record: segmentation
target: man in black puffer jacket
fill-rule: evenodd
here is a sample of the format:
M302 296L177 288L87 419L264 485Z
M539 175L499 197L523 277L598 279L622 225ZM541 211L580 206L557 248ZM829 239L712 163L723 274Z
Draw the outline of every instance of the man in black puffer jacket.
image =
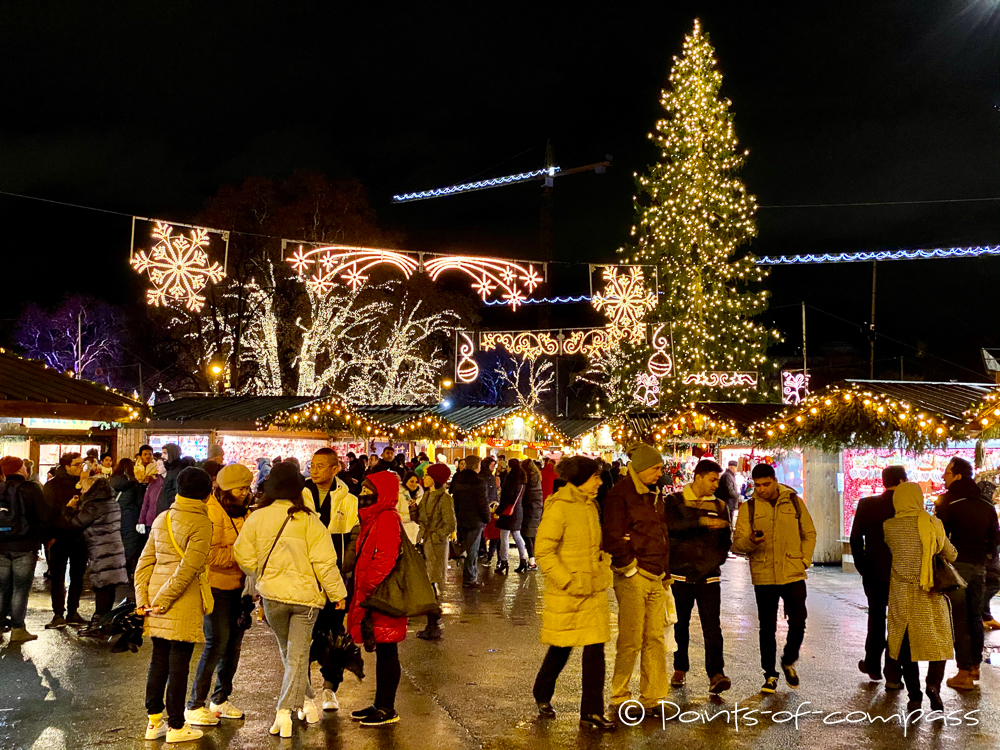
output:
M478 588L483 585L478 579L478 550L483 531L490 518L486 484L479 474L480 460L479 456L471 455L465 459L465 468L456 474L451 485L451 491L454 501L458 538L466 554L463 573L463 586L467 588Z
M705 646L705 658L711 693L720 694L731 687L731 681L724 675L723 641L720 618L721 598L720 567L726 562L731 544L731 524L727 502L714 496L723 470L712 460L700 460L695 469L694 480L681 491L665 496L664 511L669 529L671 586L675 601L678 619L675 628L674 674L670 685L683 686L690 667L688 653L690 619L695 603L698 607Z
M944 480L947 490L935 503L935 513L942 522L946 532L958 553L955 567L968 584L966 588L948 592L953 616L956 661L959 669L958 673L947 681L947 686L960 690L973 690L979 675L984 645L984 634L981 616L985 584L986 564L991 555L996 554L1000 532L997 515L993 505L985 499L972 477L973 473L971 464L963 458L954 457L944 471Z

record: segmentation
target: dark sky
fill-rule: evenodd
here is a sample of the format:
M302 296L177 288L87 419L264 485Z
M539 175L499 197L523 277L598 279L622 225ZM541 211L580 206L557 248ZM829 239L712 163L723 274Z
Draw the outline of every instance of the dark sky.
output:
M536 168L551 137L559 165L569 168L614 156L609 173L566 176L555 181L555 255L561 261L612 261L632 222L632 176L654 156L646 136L658 115L658 94L682 38L698 15L715 44L740 139L752 153L742 177L764 206L1000 197L1000 6L993 0L888 0L832 3L686 2L568 4L557 10L535 4L428 4L148 1L140 3L34 3L0 5L0 190L179 221L190 218L219 187L255 175L280 178L300 169L358 176L367 187L382 224L405 232L408 248L532 257L539 242L539 188L534 184L406 205L390 205L391 194ZM79 287L121 303L139 288L127 265L129 220L0 196L0 217L8 283L0 318L10 319L25 299L50 302ZM1000 258L887 264L879 269L877 322L883 334L978 371L980 346L1000 346ZM761 255L1000 243L1000 201L896 206L761 209L754 251ZM772 276L774 319L793 340L781 351L794 355L800 333L800 300L862 325L870 315L871 267L859 266L779 269ZM865 346L859 327L810 311L810 348L838 341ZM972 373L922 357L917 368L930 378L974 378ZM880 341L878 355L890 372L912 351Z

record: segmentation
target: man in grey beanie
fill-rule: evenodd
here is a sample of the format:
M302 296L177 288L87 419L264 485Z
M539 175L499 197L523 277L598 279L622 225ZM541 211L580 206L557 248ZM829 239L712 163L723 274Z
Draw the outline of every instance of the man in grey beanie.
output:
M640 661L640 700L648 715L659 716L668 691L666 658L667 646L665 633L668 623L668 603L671 599L669 563L669 535L662 501L655 486L663 473L663 459L658 450L646 444L639 444L626 451L631 460L624 478L615 485L605 499L603 525L603 547L612 557L615 591L619 606L619 622L615 667L612 679L612 705L619 705L631 699L630 683L636 660Z

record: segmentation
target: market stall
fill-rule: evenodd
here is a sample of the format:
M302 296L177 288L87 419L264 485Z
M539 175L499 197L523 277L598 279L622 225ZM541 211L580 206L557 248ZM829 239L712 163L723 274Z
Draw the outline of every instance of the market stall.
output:
M53 369L42 363L23 359L0 349L0 455L11 455L32 460L41 481L45 481L48 470L57 465L61 455L68 452L85 453L92 448L100 453L109 452L117 459L120 426L144 419L146 408L137 400L106 386L79 379Z

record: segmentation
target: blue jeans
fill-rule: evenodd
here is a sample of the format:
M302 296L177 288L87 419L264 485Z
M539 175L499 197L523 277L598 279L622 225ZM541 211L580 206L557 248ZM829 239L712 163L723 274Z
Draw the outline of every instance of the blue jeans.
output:
M956 562L955 568L968 584L966 588L948 592L947 596L951 600L955 648L955 660L960 669L969 670L981 664L984 646L984 632L982 624L982 616L986 574L985 566Z
M499 558L500 562L507 562L509 555L509 541L511 536L513 536L522 563L527 564L528 556L523 538L521 534L520 530L501 530L500 535Z
M36 565L37 551L23 551L21 552L0 552L0 623L4 623L9 616L11 628L24 628L28 599Z
M464 561L463 578L463 584L475 584L478 579L478 552L482 534L485 524L480 524L473 528L459 529L458 535L466 554Z
M284 672L278 709L294 710L303 707L304 698L312 699L314 695L309 672L309 655L313 628L320 609L283 603L263 598L262 600L267 622L276 638L284 667Z
M212 614L204 616L204 629L206 641L192 686L188 709L204 708L211 687L213 672L217 673L215 689L212 695L212 702L219 705L227 701L233 690L233 680L239 661L244 632L235 624L241 612L242 589L224 590L212 588L214 606Z

